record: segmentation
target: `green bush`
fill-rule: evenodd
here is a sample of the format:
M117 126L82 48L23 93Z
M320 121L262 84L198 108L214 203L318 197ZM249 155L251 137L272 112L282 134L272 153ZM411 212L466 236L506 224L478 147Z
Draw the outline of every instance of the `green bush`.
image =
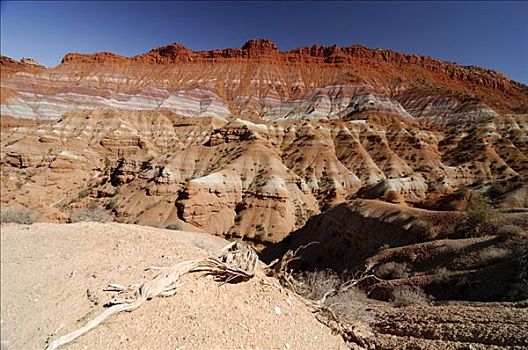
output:
M0 211L0 223L12 223L25 224L27 225L35 223L38 219L38 217L35 212L29 209L25 208L20 209L10 208L2 208Z
M491 205L481 194L474 193L470 201L466 215L465 222L466 237L476 237L493 234L496 230L496 225L498 221L498 218Z

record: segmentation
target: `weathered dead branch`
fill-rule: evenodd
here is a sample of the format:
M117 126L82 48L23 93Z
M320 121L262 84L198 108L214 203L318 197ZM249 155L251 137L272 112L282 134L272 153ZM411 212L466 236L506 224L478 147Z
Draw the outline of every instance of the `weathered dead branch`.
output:
M109 306L105 311L76 331L63 336L49 344L46 349L53 350L71 342L99 325L110 316L123 311L132 311L138 308L146 301L156 297L166 297L174 295L180 285L179 279L187 273L202 272L206 275L213 275L215 280L227 283L245 281L251 278L255 275L258 259L256 252L248 246L237 242L233 242L223 248L219 257L200 260L191 260L181 262L172 267L164 268L156 268L161 271L152 280L126 286L115 284L110 284L106 290L119 292L107 305Z

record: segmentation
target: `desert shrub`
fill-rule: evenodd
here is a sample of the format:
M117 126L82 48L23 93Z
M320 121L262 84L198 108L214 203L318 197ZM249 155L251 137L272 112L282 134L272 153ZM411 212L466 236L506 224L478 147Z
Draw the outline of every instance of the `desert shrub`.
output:
M484 249L479 252L479 258L482 260L486 261L488 263L497 261L502 260L509 257L511 255L511 251L509 249L503 248L491 247L489 247Z
M90 221L91 222L99 222L103 223L111 220L111 216L104 210L100 208L96 207L87 208L81 209L73 213L70 217L70 223L86 222Z
M255 243L264 243L267 231L264 225L260 224L257 224L255 227L255 231L254 235L253 240Z
M358 288L352 287L342 292L330 297L327 302L328 305L338 318L350 321L361 321L367 324L374 323L375 319L370 306L367 302L367 298L364 292Z
M450 273L448 269L444 267L440 267L440 268L435 269L434 274L435 278L440 281L444 282L450 280Z
M316 300L320 300L326 293L327 297L324 303L339 319L351 321L361 321L368 324L374 322L374 316L370 310L366 294L360 289L354 286L349 286L337 292L346 280L331 270L327 269L326 270L306 271L298 273L294 275L295 284L297 292L307 299ZM336 293L327 293L331 291L336 291Z
M181 230L183 229L183 225L179 223L173 223L166 225L165 228L171 230Z
M378 267L375 272L376 276L380 278L389 279L395 279L402 278L407 276L408 269L407 264L403 263L392 262L388 262Z
M413 231L417 233L420 237L422 239L428 241L434 239L436 235L436 233L433 226L426 221L422 219L417 219L412 225Z
M78 199L81 199L86 197L91 194L91 190L90 188L86 188L82 190L81 190L78 195Z
M393 291L393 296L391 301L394 305L398 307L414 305L425 305L429 304L429 298L422 289L418 287L404 286L398 286Z
M509 191L509 188L500 183L494 183L487 191L487 195L491 198L496 198L501 196Z
M29 225L37 221L38 217L35 212L29 209L25 208L20 209L10 208L2 208L0 211L0 223L12 223L25 224Z
M304 297L308 299L317 300L323 297L328 292L338 287L342 283L342 279L334 272L328 269L326 270L306 271L293 275L296 282L297 291Z
M491 205L482 195L474 193L470 201L466 215L464 227L467 237L477 237L492 234L496 231L496 224L498 220L497 215L495 214Z
M113 198L108 202L107 207L108 209L116 213L119 208L119 206L116 198Z

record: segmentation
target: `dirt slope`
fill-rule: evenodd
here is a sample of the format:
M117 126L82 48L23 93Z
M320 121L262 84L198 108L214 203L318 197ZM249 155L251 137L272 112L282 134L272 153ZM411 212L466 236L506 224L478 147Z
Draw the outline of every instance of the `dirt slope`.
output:
M210 256L210 251L218 251L226 241L208 235L156 229L131 225L83 223L70 225L36 224L29 226L10 224L1 226L1 341L11 349L36 349L45 347L47 339L52 339L78 328L101 311L112 295L102 290L109 283L135 283L151 276L153 272L145 272L143 268L155 266L171 266L179 261ZM345 349L343 341L315 319L307 307L291 295L275 286L276 281L259 275L246 283L220 285L210 279L187 275L179 292L174 297L153 299L134 312L116 315L66 348L71 349L279 349Z

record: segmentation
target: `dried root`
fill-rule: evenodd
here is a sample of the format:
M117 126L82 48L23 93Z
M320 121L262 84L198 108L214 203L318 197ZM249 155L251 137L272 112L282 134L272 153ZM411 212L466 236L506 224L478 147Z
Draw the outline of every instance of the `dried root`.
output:
M181 262L172 267L157 269L161 272L151 280L127 286L116 284L110 284L106 290L119 293L106 305L110 306L102 313L79 329L54 341L47 346L46 350L53 350L71 342L99 325L110 316L123 311L132 311L138 308L146 301L156 297L166 297L174 295L180 285L179 278L188 273L203 272L207 275L212 275L218 281L225 283L230 283L250 280L255 274L259 257L252 248L237 242L233 242L223 248L220 256L216 258L210 258L202 260L191 260Z

